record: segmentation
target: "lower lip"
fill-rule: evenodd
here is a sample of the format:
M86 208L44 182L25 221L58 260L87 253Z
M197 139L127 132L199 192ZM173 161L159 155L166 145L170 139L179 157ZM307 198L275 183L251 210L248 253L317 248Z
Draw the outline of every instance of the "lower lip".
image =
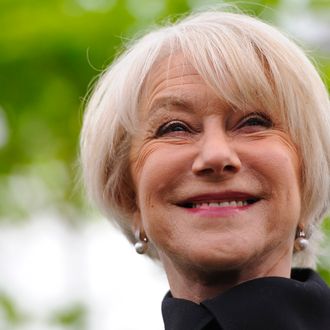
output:
M210 217L224 217L233 215L239 212L244 211L251 207L254 204L247 204L249 205L241 206L236 206L216 207L211 207L207 206L198 208L186 208L186 210L190 213L197 214L201 216Z

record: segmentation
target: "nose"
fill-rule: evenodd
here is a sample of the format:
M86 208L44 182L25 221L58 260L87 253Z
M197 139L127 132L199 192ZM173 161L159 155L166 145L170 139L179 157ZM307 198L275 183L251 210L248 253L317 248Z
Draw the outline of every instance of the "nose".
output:
M213 127L212 129L206 130L197 144L198 152L193 162L192 171L195 175L202 176L200 175L223 177L237 173L241 167L241 161L234 147L234 144L230 137L228 137L224 129L217 127Z

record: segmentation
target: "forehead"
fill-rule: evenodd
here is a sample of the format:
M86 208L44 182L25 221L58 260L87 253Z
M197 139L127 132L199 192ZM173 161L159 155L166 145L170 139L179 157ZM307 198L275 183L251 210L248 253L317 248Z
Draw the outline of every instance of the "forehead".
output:
M187 58L182 53L177 53L162 59L155 63L155 64L147 76L143 86L140 100L141 110L143 113L152 107L152 103L156 100L163 100L167 99L170 101L182 99L184 101L187 97L194 103L194 97L200 96L201 86L205 92L205 81ZM212 93L210 87L207 92Z
M260 85L260 81L257 74L253 72L247 67L241 67L235 66L232 62L232 67L228 67L228 63L222 63L220 57L213 62L198 55L198 50L195 54L185 53L179 50L178 51L164 56L156 61L147 75L141 88L140 93L137 115L140 119L145 118L153 113L153 109L160 108L168 104L179 104L182 100L185 105L185 100L189 100L188 104L203 105L214 109L220 105L224 108L230 109L241 112L257 111L266 113L274 120L287 128L286 122L286 118L280 108L269 82Z
M191 76L196 78L201 80L201 78L197 71L193 66L189 60L181 53L176 53L163 58L156 62L150 71L147 77L147 83L152 84L158 84L161 80L182 78L184 76Z

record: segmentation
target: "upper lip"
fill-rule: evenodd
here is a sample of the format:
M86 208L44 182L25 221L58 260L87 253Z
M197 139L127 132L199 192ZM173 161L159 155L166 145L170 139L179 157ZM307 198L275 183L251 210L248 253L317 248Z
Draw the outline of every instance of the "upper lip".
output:
M223 191L225 192L209 193L194 195L190 196L178 202L177 205L182 206L189 203L212 202L238 201L245 201L247 200L253 202L260 200L261 198L256 195L244 192L238 191Z

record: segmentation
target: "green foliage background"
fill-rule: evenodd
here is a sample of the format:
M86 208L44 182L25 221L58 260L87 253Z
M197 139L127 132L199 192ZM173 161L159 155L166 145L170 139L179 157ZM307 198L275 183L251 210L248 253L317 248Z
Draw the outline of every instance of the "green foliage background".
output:
M82 117L84 98L92 81L111 61L123 42L134 36L136 32L162 20L169 15L179 15L201 4L215 4L221 1L155 0L0 0L0 118L4 124L0 128L0 193L0 222L18 222L28 221L30 215L41 210L57 210L62 216L63 220L75 225L79 225L80 217L86 210L85 202L75 182L79 172L77 164L78 140ZM279 11L287 1L265 0L250 3L235 2L240 9L257 15L276 25ZM326 82L330 87L330 53L316 49L311 53L316 60ZM80 306L55 317L55 321L67 326L80 324L82 312ZM10 297L0 296L0 307L13 322L20 318ZM319 17L329 12L329 0L310 1L306 9ZM329 263L324 258L319 267L320 272L330 285ZM324 227L326 234L330 236L330 223L326 220Z

